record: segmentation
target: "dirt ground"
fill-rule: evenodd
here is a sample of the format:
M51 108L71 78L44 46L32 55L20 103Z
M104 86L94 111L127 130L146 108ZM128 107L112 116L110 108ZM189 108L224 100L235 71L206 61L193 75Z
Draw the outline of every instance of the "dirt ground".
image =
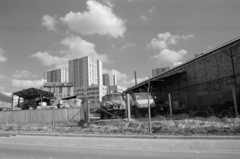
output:
M9 124L7 123L0 125L0 132L13 132L22 133L26 132L31 133L48 133L81 134L111 134L134 135L152 135L150 134L159 135L183 135L187 136L198 135L240 135L240 118L222 118L222 119L215 117L204 118L198 117L190 119L186 119L183 117L175 117L173 118L161 116L156 116L158 117L152 118L152 133L149 133L149 129L148 118L131 119L130 121L125 119L97 120L87 124L83 122L75 122L71 123L69 122L55 123L55 131L52 130L52 123L41 125L43 124Z

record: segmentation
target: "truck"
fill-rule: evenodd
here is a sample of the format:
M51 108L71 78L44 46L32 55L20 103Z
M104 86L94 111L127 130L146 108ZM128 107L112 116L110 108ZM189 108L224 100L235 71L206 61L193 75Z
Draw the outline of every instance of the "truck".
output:
M148 99L149 101L151 112L151 116L154 117L156 115L157 111L156 105L152 96L146 92L142 92L140 93L135 93L131 94L130 100L131 108L131 113L135 118L140 117L146 117L144 116L148 115Z
M125 118L127 114L126 98L125 98L124 94L116 92L117 93L112 93L106 94L106 95L102 97L102 101L100 103L100 118L103 119L120 118Z

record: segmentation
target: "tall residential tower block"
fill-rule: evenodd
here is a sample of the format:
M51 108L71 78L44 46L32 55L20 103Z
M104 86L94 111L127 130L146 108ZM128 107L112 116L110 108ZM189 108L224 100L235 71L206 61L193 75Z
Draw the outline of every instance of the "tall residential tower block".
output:
M76 88L79 87L87 87L91 85L102 85L102 63L101 61L88 56L76 59L74 59L69 61L69 82L72 82L74 87Z
M46 71L46 72L47 78L46 76L47 82L69 82L69 73L67 69L54 69L56 70Z

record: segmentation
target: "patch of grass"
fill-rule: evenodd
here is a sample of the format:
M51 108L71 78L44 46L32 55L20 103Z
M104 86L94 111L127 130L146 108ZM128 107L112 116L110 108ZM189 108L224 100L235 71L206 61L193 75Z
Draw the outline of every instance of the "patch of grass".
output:
M5 131L12 131L21 130L21 125L8 125L10 126L6 126Z

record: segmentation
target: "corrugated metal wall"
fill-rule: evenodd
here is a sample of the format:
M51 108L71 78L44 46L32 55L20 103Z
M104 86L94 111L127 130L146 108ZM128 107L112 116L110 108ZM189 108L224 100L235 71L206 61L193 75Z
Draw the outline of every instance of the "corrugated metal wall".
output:
M179 103L174 105L175 110L181 109L194 110L204 110L207 108L213 108L217 111L218 107L226 105L229 103L233 102L232 89L234 86L236 90L237 99L238 103L238 110L240 110L240 102L239 98L240 90L240 40L238 40L224 47L199 58L177 68L172 70L165 74L165 77L170 76L170 77L165 79L161 82L158 82L152 85L152 93L156 96L158 101L168 101L168 94L171 93L172 101ZM186 72L184 73L171 76L179 72Z

